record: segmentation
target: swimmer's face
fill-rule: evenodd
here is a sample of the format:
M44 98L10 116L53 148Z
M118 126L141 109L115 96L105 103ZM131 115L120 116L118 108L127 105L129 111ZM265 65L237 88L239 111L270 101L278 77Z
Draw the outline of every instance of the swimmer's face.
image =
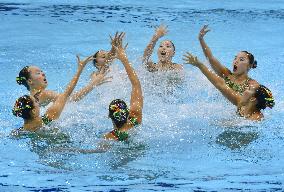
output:
M249 59L248 55L244 52L239 52L235 58L233 62L233 74L240 75L245 74L249 71L250 67Z
M106 67L108 63L106 59L108 54L108 51L100 50L97 54L95 60L96 58L96 67L99 69L103 67Z
M28 69L28 70L30 74L30 78L28 80L28 84L31 90L34 89L45 89L47 86L48 85L45 74L44 73L41 69L35 66L30 66Z
M158 57L160 61L171 61L173 56L175 52L174 47L171 41L166 40L166 41L161 42L160 46L159 46L157 54L158 54Z
M246 105L250 102L256 101L255 100L255 96L254 98L255 92L258 86L250 86L249 88L244 91L240 101L241 105Z

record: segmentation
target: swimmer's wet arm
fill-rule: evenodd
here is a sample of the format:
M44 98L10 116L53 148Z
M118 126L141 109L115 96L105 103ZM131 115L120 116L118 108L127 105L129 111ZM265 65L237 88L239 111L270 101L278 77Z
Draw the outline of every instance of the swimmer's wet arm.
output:
M208 32L210 31L207 27L209 26L205 25L201 30L199 34L198 38L204 54L205 56L208 60L211 66L216 73L221 77L225 77L232 73L231 72L231 71L219 62L213 55L210 49L206 43L204 39L204 35Z
M155 33L152 37L151 41L150 42L147 46L144 51L143 57L143 61L142 61L147 68L152 67L148 65L153 65L153 63L149 61L150 58L153 52L153 50L158 40L168 32L167 29L167 27L163 25L160 25L160 26L156 28Z
M54 91L48 90L44 90L46 91L43 91L40 97L40 101L41 105L43 103L50 102L54 102L58 96L60 94Z
M110 81L110 77L105 78L108 71L102 71L98 73L96 73L94 72L91 76L91 81L84 87L80 90L76 92L70 96L70 101L78 102L79 101L82 99L89 93L97 86L101 85L102 84Z
M116 57L116 47L118 46L119 40L120 42L123 38L125 34L124 32L118 33L117 31L115 35L113 39L110 35L111 45L111 49L108 53L106 59L107 63L111 63Z
M125 56L121 58L120 59L124 66L128 76L132 85L131 99L130 102L130 116L137 118L137 120L140 124L142 121L142 115L143 101L143 97L142 88L140 82L136 73L129 62L127 57L125 53L124 52Z
M59 95L53 104L47 110L45 114L50 120L58 119L68 99L75 87L83 70L87 63L93 59L93 57L91 56L82 61L81 62L79 56L77 56L78 62L78 68L76 73L72 79L67 86L64 92L60 94Z
M153 50L159 38L157 35L154 35L151 40L147 46L144 51L143 58L143 62L146 66L147 68L148 66L149 60L153 52Z
M223 78L222 78L213 72L208 69L203 63L201 63L197 66L201 71L207 78L222 94L225 97L233 104L237 106L238 106L239 103L241 98L240 95L227 86Z
M197 57L188 52L184 55L183 61L184 60L186 64L190 64L199 68L201 71L214 86L231 102L235 105L238 105L240 98L239 94L237 94L231 89L227 86L223 78L222 78L215 73L211 71L200 61L199 61Z
M106 57L107 64L108 63L112 63L116 56L116 51L114 46L112 44L112 46Z

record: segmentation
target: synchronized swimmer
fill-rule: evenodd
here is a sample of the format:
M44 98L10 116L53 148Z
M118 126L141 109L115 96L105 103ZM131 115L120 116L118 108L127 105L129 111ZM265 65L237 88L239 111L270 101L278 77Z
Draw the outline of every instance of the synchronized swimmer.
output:
M12 134L18 134L22 131L37 131L43 126L54 120L58 119L65 105L69 101L77 101L81 99L90 92L97 86L110 81L110 77L106 76L110 66L114 59L120 60L124 67L132 86L132 90L130 96L130 107L121 99L115 99L109 105L109 117L112 121L113 125L113 130L103 135L103 139L110 140L124 141L128 139L128 130L142 123L143 95L141 85L138 77L135 71L129 62L126 52L127 45L123 47L123 40L125 33L116 33L114 37L111 37L111 47L110 51L99 50L94 54L81 61L78 55L78 67L77 72L63 93L57 93L46 89L47 85L47 81L44 73L37 66L26 66L21 70L17 79L18 84L22 84L30 91L30 95L25 95L16 100L13 110L13 115L24 118L24 126L13 131ZM183 59L186 64L190 64L200 69L201 71L216 88L231 102L237 106L237 114L249 120L259 120L263 119L263 114L261 110L267 107L273 108L274 104L274 99L270 90L256 81L248 77L249 70L256 67L257 63L252 54L246 51L242 51L238 53L233 62L233 72L220 63L213 55L210 49L205 42L204 37L209 30L206 24L201 30L199 34L199 40L204 53L210 64L214 72L210 71L197 57L188 52L184 55ZM157 41L168 32L166 26L162 25L157 28L150 42L144 51L143 60L143 64L149 72L164 71L184 71L183 66L172 61L175 51L175 47L171 40L166 40L161 42L157 52L159 60L156 64L150 59ZM91 75L91 81L85 87L73 94L72 93L85 66L89 61L93 61L93 65L99 70ZM52 104L40 118L40 106L46 105L51 102Z

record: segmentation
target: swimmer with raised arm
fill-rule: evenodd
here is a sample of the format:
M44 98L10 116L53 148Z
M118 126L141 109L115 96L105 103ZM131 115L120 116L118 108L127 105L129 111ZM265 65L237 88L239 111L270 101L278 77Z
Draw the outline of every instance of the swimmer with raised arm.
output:
M91 56L82 61L81 62L79 56L77 56L78 62L78 68L76 73L73 78L69 83L66 88L64 92L58 95L51 106L50 106L42 117L40 117L40 107L39 102L37 97L25 95L17 99L14 106L13 111L12 111L15 116L20 117L24 119L24 126L12 132L12 134L16 135L23 131L29 131L33 132L38 130L43 126L49 124L50 122L59 118L62 111L63 111L64 107L75 87L84 68L89 61L93 60L93 57ZM96 76L95 80L93 78L94 83L99 84L105 80L104 74L100 76Z
M35 66L26 66L20 71L19 75L16 79L17 83L20 85L24 85L30 93L30 95L37 98L40 106L44 106L49 104L50 102L54 102L60 94L54 91L49 90L45 90L48 84L45 74L39 67ZM101 82L98 83L97 79L103 77L101 76L105 73L93 73L91 76L90 82L84 87L80 90L76 92L69 97L69 100L72 101L76 102L80 100L89 93L97 86L106 82L110 80L109 79L105 79L105 81ZM91 59L87 60L91 62ZM94 56L90 56L89 58L93 57Z
M120 41L121 38L123 33L119 33L117 32L113 39L110 35L111 45L111 47L110 51L100 50L95 53L93 57L94 57L93 64L98 70L98 72L102 71L103 70L108 70L109 68L109 67L116 57L116 53L115 46L117 46L117 42Z
M190 64L200 69L201 71L214 86L233 104L237 106L237 111L239 115L247 119L252 120L261 120L263 117L261 110L267 107L272 108L274 105L274 99L270 90L264 86L256 84L253 86L251 86L247 89L241 94L235 91L228 86L225 80L218 75L208 69L203 63L199 61L197 57L187 52L184 56L184 60L186 64Z
M156 29L155 33L152 38L150 42L146 48L144 52L143 59L143 63L148 71L152 72L159 71L178 70L183 70L183 66L172 62L172 59L175 53L175 47L172 41L168 40L165 40L161 42L157 52L158 56L158 60L159 59L157 64L151 61L151 56L153 52L153 50L158 40L162 37L167 34L168 31L166 26L162 25L157 28Z
M127 105L122 99L116 99L111 102L109 106L109 117L111 118L113 125L113 131L110 132L104 135L105 139L121 141L127 140L128 136L128 130L140 124L141 124L142 120L143 98L142 90L140 82L134 70L128 60L127 56L125 52L125 47L122 46L122 39L124 36L124 32L122 37L117 43L116 51L117 57L123 64L125 68L127 74L132 86L131 96L130 103L130 109Z
M127 141L129 136L127 131L142 123L143 96L141 85L139 80L134 70L128 60L127 56L125 52L127 45L123 47L123 43L122 40L125 34L126 33L121 33L121 35L115 46L116 54L117 58L122 62L125 68L127 74L132 86L131 96L130 103L130 109L124 101L120 99L116 99L112 101L109 105L109 117L112 121L113 125L113 130L103 135L103 137L105 140L99 143L97 149L90 149L68 148L62 148L57 151L65 152L67 151L69 152L84 153L88 154L89 153L102 153L107 151L111 147L106 140L122 141Z
M234 60L233 61L233 72L231 71L219 62L213 55L210 49L207 45L204 39L204 37L210 30L206 24L201 30L198 37L204 54L208 60L211 66L217 75L223 78L228 86L235 91L241 94L247 89L250 87L255 87L253 86L259 85L258 82L252 79L248 76L248 72L252 69L257 67L257 62L254 58L253 54L250 53L246 51L241 51L236 55Z

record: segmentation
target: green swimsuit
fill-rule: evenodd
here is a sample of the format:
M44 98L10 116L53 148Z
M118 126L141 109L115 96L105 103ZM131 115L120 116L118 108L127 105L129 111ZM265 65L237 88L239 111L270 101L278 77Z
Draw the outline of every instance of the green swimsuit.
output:
M121 141L126 141L128 138L129 137L128 132L122 131L118 131L120 130L116 129L110 132L116 139L116 140ZM137 122L137 118L133 117L130 117L129 119L132 125L135 126L139 125L138 120Z
M44 125L48 125L51 121L52 123L52 119L50 119L45 115L42 116L42 121Z
M18 128L14 130L13 130L11 134L15 136L26 133L28 132L25 130L24 131L24 127L19 127L21 128ZM45 115L44 114L41 118L44 125L48 125L51 121L52 123L52 119L50 119Z
M244 83L240 84L234 83L228 76L224 78L225 82L230 88L239 93L242 95L245 90L249 87L249 81L251 80L250 78L246 79Z

